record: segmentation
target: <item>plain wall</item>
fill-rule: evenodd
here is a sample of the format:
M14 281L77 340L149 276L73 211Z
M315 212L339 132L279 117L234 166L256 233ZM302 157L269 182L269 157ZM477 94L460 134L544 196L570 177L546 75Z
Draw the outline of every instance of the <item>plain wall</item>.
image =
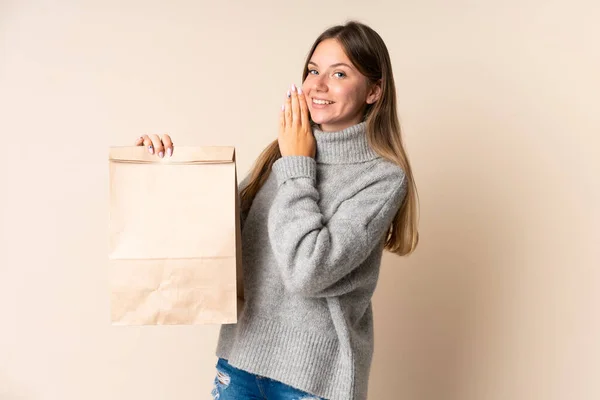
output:
M107 259L107 146L130 144L143 133L170 133L178 145L236 145L240 175L246 173L262 149L277 136L278 111L289 84L299 84L303 62L313 40L327 27L355 18L372 26L384 38L392 57L402 128L421 198L420 245L412 257L385 256L375 298L376 342L369 399L485 400L566 399L600 399L600 237L599 138L600 4L595 1L426 1L312 2L260 1L246 2L148 1L0 1L0 400L209 399L212 386L218 326L115 328L108 322ZM158 213L150 218L169 218L168 213Z

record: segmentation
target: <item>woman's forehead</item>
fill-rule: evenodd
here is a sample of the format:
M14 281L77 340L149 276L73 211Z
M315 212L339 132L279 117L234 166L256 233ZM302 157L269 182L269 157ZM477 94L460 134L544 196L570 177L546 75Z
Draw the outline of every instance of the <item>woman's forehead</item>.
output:
M328 39L321 42L316 48L309 61L320 68L328 68L331 66L340 66L338 64L345 64L352 69L353 67L351 62L345 53L343 48L336 39Z

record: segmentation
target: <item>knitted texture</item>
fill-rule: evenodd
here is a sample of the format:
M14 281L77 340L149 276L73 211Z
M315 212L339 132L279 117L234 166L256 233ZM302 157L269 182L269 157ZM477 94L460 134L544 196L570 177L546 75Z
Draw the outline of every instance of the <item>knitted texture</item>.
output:
M334 400L366 400L373 349L373 313L371 300L377 283L383 248L388 229L406 194L405 173L400 167L382 158L369 147L365 131L367 123L363 122L337 132L323 132L313 126L317 147L316 157L285 156L274 162L271 174L254 199L249 211L242 216L242 254L246 302L237 324L222 325L216 353L237 368L276 380L323 398ZM240 191L247 182L247 178L240 185Z

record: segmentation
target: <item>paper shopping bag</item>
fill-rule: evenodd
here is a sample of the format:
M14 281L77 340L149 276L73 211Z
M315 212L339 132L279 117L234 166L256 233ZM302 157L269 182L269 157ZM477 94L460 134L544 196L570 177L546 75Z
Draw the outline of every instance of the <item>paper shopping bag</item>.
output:
M128 325L219 324L236 323L243 299L238 185L234 147L176 147L171 157L162 158L149 154L144 147L134 147L109 147L110 204L109 215L109 258L110 316L112 325Z

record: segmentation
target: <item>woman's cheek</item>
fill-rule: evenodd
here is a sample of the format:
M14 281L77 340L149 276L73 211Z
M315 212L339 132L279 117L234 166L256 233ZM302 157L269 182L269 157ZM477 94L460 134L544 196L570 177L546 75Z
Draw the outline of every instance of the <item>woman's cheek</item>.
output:
M312 101L310 97L306 97L306 100L309 112L310 114L312 111Z

